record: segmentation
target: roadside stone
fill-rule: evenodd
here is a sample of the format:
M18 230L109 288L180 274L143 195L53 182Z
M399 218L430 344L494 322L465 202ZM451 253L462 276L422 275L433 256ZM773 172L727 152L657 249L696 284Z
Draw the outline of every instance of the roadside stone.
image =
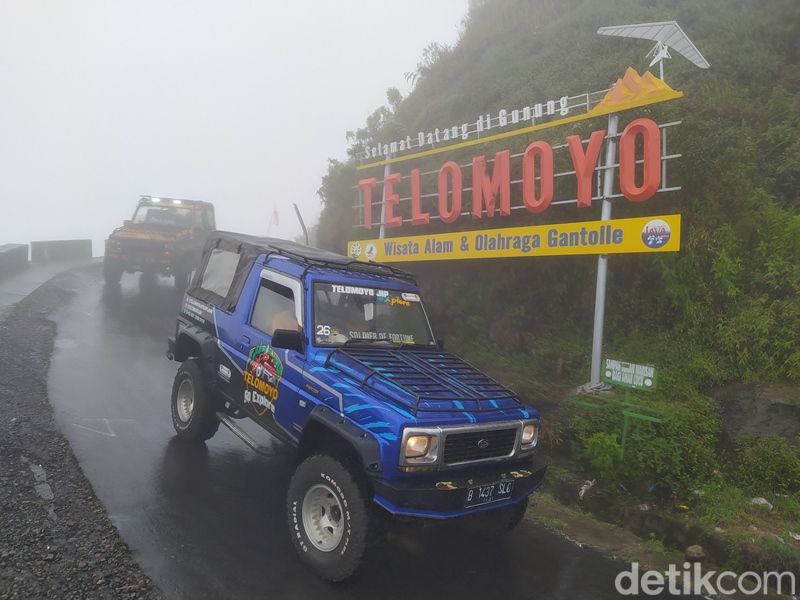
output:
M686 548L685 553L685 557L688 562L693 563L701 563L705 558L705 552L702 546L694 544Z
M769 501L762 497L756 497L751 500L751 504L759 507L764 508L770 511L773 509L773 505Z

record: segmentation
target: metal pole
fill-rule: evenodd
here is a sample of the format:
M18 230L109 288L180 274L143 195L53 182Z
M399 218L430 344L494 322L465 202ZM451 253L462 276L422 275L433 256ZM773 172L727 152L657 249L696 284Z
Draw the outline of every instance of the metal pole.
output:
M383 199L381 207L381 213L379 233L379 239L384 239L385 235L385 221L386 199L386 189L385 182L386 178L391 174L390 165L386 163L384 170L384 182L382 196ZM388 156L391 158L391 155Z
M310 245L308 230L307 229L301 214L297 204L293 204L295 212L299 221L306 240L306 245Z
M608 255L599 255L598 261L593 336L590 381L590 388L600 385L600 376L604 321L607 275ZM601 220L606 221L611 219L611 202L610 198L613 193L614 173L614 164L616 160L616 153L618 122L618 114L610 114L608 119L606 154L605 160Z

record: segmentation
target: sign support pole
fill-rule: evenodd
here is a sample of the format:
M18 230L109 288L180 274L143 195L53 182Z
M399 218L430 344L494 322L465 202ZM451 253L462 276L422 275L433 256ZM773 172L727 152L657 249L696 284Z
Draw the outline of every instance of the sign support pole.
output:
M381 212L379 232L379 239L385 239L385 221L386 199L387 201L386 192L386 187L385 183L386 179L391 173L390 165L386 164L384 168L384 180L382 196ZM390 154L387 158L393 158Z
M600 377L606 293L608 255L600 255L598 260L592 350L590 379L589 387L594 388L600 385ZM618 114L610 114L608 119L606 154L605 159L601 221L611 220L611 197L613 193L614 177L614 164L616 160L616 152L618 125Z

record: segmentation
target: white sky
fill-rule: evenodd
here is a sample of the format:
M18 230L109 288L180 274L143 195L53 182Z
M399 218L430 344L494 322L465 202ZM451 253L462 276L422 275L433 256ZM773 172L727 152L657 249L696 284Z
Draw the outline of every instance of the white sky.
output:
M330 157L345 158L345 131L362 127L368 114L385 101L385 90L392 86L408 91L403 74L414 69L424 47L431 42L453 43L466 10L466 0L295 0L286 2L235 0L0 0L0 243L53 239L93 238L97 255L108 232L131 216L140 193L214 201L219 228L265 235L272 209L278 208L281 223L269 235L292 238L300 232L291 204L298 203L308 224L315 222L321 206L316 193Z

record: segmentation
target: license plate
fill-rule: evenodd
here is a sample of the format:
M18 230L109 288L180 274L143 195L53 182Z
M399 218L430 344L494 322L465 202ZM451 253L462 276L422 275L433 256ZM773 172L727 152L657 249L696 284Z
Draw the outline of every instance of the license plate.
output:
M512 494L514 481L510 480L502 481L490 484L482 485L472 487L467 490L465 505L466 508L482 505L510 498Z

